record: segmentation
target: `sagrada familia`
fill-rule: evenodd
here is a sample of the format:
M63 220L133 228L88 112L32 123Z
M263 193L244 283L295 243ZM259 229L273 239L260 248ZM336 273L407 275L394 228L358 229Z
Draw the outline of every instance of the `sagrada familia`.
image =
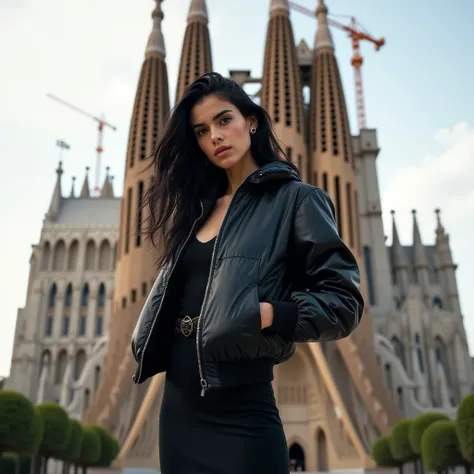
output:
M379 151L376 129L361 129L356 137L351 135L341 78L327 19L328 8L319 0L317 11L318 26L313 48L303 41L296 45L287 0L271 0L261 78L253 77L250 71L230 71L229 76L243 86L250 82L261 84L257 98L273 118L277 135L291 160L298 166L304 180L327 190L335 203L339 232L362 266L366 311L358 329L349 337L334 343L300 344L293 358L275 369L274 389L292 457L307 471L331 471L346 468L362 471L373 466L370 456L371 445L377 437L388 432L398 419L434 410L453 416L461 397L474 389L474 372L464 327L449 239L437 211L433 218L435 245L424 245L413 211L413 245L401 245L393 215L392 245L386 246L376 164ZM122 198L114 195L112 178L107 174L99 197L91 194L87 173L80 192L62 193L61 162L57 170L57 179L38 243L33 245L25 306L18 311L11 370L5 387L22 392L33 401L55 401L62 404L73 418L105 424L119 439L122 447L115 466L159 469L158 421L163 385L163 373L138 386L131 382L136 365L129 346L132 330L156 275L149 245L139 236L144 216L138 210L152 175L146 168L150 154L170 112L170 104L161 1L156 0L152 28L138 82L125 161L125 178ZM185 87L200 75L213 69L206 0L190 0L175 100L179 100ZM309 87L309 99L302 90Z

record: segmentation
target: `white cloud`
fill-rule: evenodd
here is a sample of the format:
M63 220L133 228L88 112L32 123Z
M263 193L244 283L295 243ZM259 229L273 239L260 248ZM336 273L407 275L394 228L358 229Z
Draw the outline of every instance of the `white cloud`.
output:
M474 129L464 122L460 122L451 127L442 129L436 132L433 138L433 149L425 158L415 165L397 170L390 179L386 188L382 192L383 202L385 211L384 220L387 235L391 235L391 220L389 212L393 208L396 212L397 226L402 243L412 243L412 220L411 209L416 208L418 221L423 240L430 244L434 242L434 231L436 224L434 209L440 207L442 221L446 231L449 235L455 262L459 264L457 272L459 290L466 328L470 338L471 353L474 353L474 291L474 276L472 272L474 265L473 239L474 233Z

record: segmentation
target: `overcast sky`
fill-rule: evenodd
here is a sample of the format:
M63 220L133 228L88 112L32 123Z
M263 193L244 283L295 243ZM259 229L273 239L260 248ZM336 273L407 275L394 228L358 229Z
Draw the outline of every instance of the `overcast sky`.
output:
M0 375L8 375L17 308L24 305L31 245L38 242L43 218L50 201L59 154L55 144L57 139L65 139L72 147L64 156L63 191L69 193L72 176L77 176L76 191L81 186L86 166L95 167L96 126L94 122L47 98L46 93L52 93L96 115L105 114L105 118L118 128L117 132L105 129L103 168L110 165L117 191L121 194L129 123L139 73L146 43L152 25L150 15L155 3L150 0L85 0L73 2L61 0L0 0L0 164L0 202L3 224L0 236L0 294L2 305L0 341ZM364 59L363 73L368 126L377 128L381 150L378 165L386 231L391 241L390 209L396 209L402 244L412 240L411 209L416 207L424 241L433 244L435 221L434 208L441 207L443 223L450 235L456 263L461 300L472 353L474 349L474 254L471 243L474 235L474 68L472 19L474 15L474 2L467 0L458 0L448 3L444 0L384 0L327 0L331 13L355 15L371 34L386 37L386 46L377 54L369 44L362 44ZM255 76L261 75L269 0L208 0L214 69L225 74L231 69L251 69ZM163 23L167 53L171 101L174 93L189 0L164 0L165 19ZM357 131L350 41L343 32L335 30L333 34L345 89L353 134ZM293 11L292 20L297 41L303 38L312 46L316 26L314 20ZM298 0L301 5L314 9L317 0Z

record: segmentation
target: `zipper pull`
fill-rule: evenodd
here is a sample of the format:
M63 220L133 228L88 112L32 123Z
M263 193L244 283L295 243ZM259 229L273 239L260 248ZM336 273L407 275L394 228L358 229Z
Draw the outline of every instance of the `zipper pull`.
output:
M201 392L201 397L204 397L205 395L205 393L208 387L207 381L204 379L202 379L200 380L202 389Z

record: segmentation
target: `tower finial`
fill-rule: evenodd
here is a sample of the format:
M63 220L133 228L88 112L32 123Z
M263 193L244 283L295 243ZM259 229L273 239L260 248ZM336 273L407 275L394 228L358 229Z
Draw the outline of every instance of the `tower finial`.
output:
M207 9L206 0L191 0L187 19L188 23L195 19L199 18L203 19L207 25L209 18Z
M439 208L436 208L435 211L437 223L436 231L435 231L437 236L440 237L444 235L445 235L445 231L444 226L443 226L441 221L440 212L441 212Z
M277 10L284 10L288 12L289 14L289 4L288 0L272 0L271 2L270 9L270 13Z
M106 170L106 175L101 192L100 197L113 197L113 190L110 179L109 172L110 169L107 165Z
M162 30L161 25L164 15L161 8L161 2L164 0L155 0L156 6L152 13L153 23L153 28L151 33L149 37L146 49L146 57L157 55L165 59L166 53L164 39Z
M416 267L427 267L428 263L423 244L419 227L417 220L416 215L417 214L416 209L412 209L413 221L413 261Z
M75 196L75 182L76 178L74 175L72 178L72 183L70 195L70 198L74 198Z
M86 173L83 185L80 193L80 197L82 198L86 197L90 197L89 181L88 180L89 167L86 167Z
M317 50L323 48L329 48L334 50L334 45L328 23L327 19L328 9L323 0L318 0L318 6L316 10L316 14L318 21L318 26L315 38L314 49Z
M55 186L51 200L49 209L46 215L47 219L54 219L58 213L61 203L62 196L61 185L61 177L63 173L62 165L62 161L59 161L56 171L57 176Z

